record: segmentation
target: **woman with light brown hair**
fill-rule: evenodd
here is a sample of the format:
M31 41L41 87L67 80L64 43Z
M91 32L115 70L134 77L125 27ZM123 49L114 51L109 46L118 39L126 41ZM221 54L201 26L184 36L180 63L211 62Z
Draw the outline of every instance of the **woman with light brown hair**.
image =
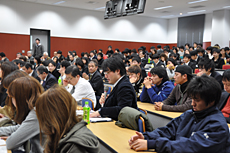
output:
M65 89L56 85L52 87L40 96L36 103L36 111L37 117L39 121L40 129L47 137L44 148L45 148L44 153L74 153L78 152L85 153L96 153L100 152L99 143L97 137L86 127L87 123L82 120L79 116L76 116L76 105L77 103L70 93Z
M7 91L9 97L9 101L7 105L9 106L11 110L15 110L16 112L14 117L14 121L19 125L5 127L1 127L0 130L0 135L3 136L9 136L6 141L6 145L8 150L13 150L17 149L22 146L29 140L31 145L31 149L30 152L35 153L42 153L43 149L40 144L39 133L40 133L39 126L36 114L34 110L35 104L36 101L41 94L42 94L43 90L39 82L35 79L33 77L27 76L28 77L24 77L18 78L12 82L9 86ZM23 147L20 151L20 152L24 152L24 148Z

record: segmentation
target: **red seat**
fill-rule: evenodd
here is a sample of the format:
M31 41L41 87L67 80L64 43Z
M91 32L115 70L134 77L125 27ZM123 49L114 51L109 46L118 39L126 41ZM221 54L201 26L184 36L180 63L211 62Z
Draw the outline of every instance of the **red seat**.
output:
M151 77L151 73L149 72L148 71L148 76Z
M195 74L199 73L199 69L195 69Z
M223 65L222 69L227 70L225 69L230 69L230 65Z

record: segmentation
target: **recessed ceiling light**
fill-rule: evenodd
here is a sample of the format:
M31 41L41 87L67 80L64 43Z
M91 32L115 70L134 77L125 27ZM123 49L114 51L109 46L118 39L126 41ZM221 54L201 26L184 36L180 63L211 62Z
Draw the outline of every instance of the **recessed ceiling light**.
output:
M196 1L188 2L188 4L192 4L202 2L207 1L209 0L200 0Z
M95 10L105 9L104 8L106 7L102 7L98 8L95 8Z
M169 8L174 7L172 6L166 6L164 7L154 8L154 10L159 10Z
M169 15L167 16L160 16L163 18L173 17L175 15Z
M181 16L183 13L180 13Z
M58 5L65 2L66 1L60 1L52 4L57 5Z
M207 10L200 10L198 11L188 12L188 14L196 13L205 12Z
M224 6L226 7L222 7L225 8L230 8L230 6Z

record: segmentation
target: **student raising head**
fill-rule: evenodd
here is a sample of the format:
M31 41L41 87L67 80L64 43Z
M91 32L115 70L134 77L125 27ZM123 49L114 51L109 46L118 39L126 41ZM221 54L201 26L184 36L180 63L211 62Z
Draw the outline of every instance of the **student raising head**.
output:
M100 152L99 143L97 137L86 127L87 123L81 120L76 114L76 104L77 104L75 100L67 90L61 87L55 86L48 90L40 96L36 103L36 113L39 121L40 129L47 137L46 140L44 153L54 153L56 152L60 153L64 153L87 152L96 153Z
M26 141L30 141L31 145L31 152L42 153L44 149L40 146L39 141L40 143L39 135L40 131L39 130L39 126L36 114L34 110L35 104L36 101L43 91L43 90L40 84L37 80L32 77L26 76L28 77L24 77L18 78L11 83L8 88L9 104L8 104L11 109L12 110L16 110L16 113L14 117L14 121L19 124L18 125L6 127L1 127L0 130L0 135L3 136L9 136L6 141L6 145L8 150L13 150L23 145Z

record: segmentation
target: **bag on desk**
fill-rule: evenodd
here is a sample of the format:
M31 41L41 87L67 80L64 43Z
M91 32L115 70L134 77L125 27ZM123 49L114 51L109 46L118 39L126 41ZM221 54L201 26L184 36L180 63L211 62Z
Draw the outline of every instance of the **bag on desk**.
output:
M0 118L0 127L7 127L8 126L15 125L15 123L7 117L2 117L4 118Z
M145 121L146 132L147 131L149 131L150 132L154 130L151 123L150 122L148 116L137 110L133 108L129 107L124 107L120 112L118 117L118 121L114 124L116 125L123 128L127 128L132 129L137 131L139 130L138 127L138 121L140 117L141 116Z

